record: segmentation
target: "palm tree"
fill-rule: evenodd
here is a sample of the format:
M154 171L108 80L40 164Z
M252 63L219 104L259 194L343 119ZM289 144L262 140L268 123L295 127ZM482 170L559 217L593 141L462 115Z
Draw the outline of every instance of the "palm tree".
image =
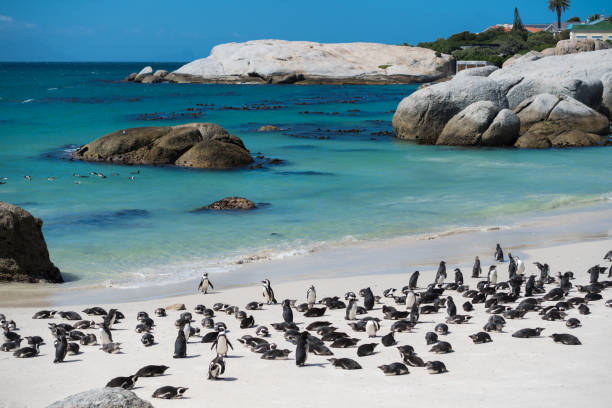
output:
M561 16L562 12L563 12L570 8L570 0L549 0L548 2L548 6L549 10L550 10L557 13L558 21L558 28L560 31L561 27Z

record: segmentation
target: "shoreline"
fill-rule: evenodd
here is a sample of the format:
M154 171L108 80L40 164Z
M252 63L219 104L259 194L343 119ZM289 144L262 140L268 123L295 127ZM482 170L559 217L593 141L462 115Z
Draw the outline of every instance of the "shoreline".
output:
M232 392L231 406L244 406L252 402L252 396L283 378L282 385L272 388L275 396L265 399L268 407L285 407L288 401L305 400L317 405L331 402L329 395L335 395L347 404L368 405L378 403L381 393L393 395L390 406L402 406L406 400L425 402L437 406L471 407L477 405L494 404L503 408L526 406L546 396L545 407L584 402L583 392L575 392L577 386L589 395L589 401L597 406L605 406L607 373L612 355L603 353L612 330L608 322L612 315L612 309L603 306L610 293L604 292L604 300L588 303L593 314L580 316L574 308L568 311L570 316L579 318L584 327L569 330L563 321L545 321L533 311L525 319L509 320L503 333L490 333L494 343L475 345L468 336L480 330L489 317L482 304L477 304L472 320L468 324L451 325L449 334L442 339L452 344L455 353L439 355L429 352L423 336L446 317L444 309L436 314L422 315L418 326L410 333L396 333L398 345L410 344L424 360L442 360L450 372L440 375L430 375L422 368L410 367L408 376L386 377L376 367L400 360L396 348L378 345L376 355L357 359L364 369L355 372L332 369L325 356L310 355L307 367L295 368L295 346L285 340L282 333L272 330L268 340L291 352L288 361L265 361L236 341L244 334L254 334L254 329L240 329L235 317L218 312L214 319L225 322L229 328L228 336L234 347L226 361L225 381L206 381L208 362L215 356L209 344L201 344L197 336L187 344L188 359L172 359L175 331L174 322L181 312L169 310L166 318L155 318L154 336L157 344L146 348L139 343L140 334L134 332L137 313L180 302L192 313L196 304L210 305L220 302L244 307L247 302L262 298L259 284L251 286L154 300L113 303L127 318L113 330L113 339L122 343L123 353L107 355L96 346L81 346L81 354L66 357L66 363L53 364L53 344L47 323L64 321L58 317L48 320L30 319L36 308L28 307L0 308L7 317L16 321L21 335L41 335L46 342L37 358L17 359L9 353L0 353L4 369L0 374L0 400L9 407L41 407L76 393L103 386L112 377L130 375L146 364L163 364L170 367L165 376L139 379L134 393L160 408L175 406L176 401L151 399L152 391L163 385L190 387L181 405L187 407L227 403L227 393ZM552 276L559 271L573 270L576 277L574 284L583 284L588 281L587 268L598 262L612 245L612 238L600 240L520 251L527 275L537 273L533 261L549 262ZM401 288L407 281L412 269L404 272L340 278L332 276L281 283L272 282L278 299L303 299L308 285L315 284L319 299L370 286L376 296L389 287ZM314 320L326 320L364 342L380 343L380 337L388 332L393 321L381 320L382 329L376 338L368 339L365 334L351 331L344 319L344 310L330 310L321 318L304 318L301 313L293 312L300 331ZM255 317L256 325L281 321L281 306L264 306L262 310L247 312ZM584 345L568 346L553 343L548 335L559 332L577 335ZM541 338L517 339L510 334L522 328L538 326L546 329ZM423 269L417 285L422 288L433 279L436 267ZM470 249L470 255L481 255L483 271L489 268L491 247L483 253ZM336 358L345 357L356 359L354 348L332 349ZM69 308L80 313L84 306L112 306L107 303L97 304L91 301ZM472 279L470 269L463 269L466 284L474 288L478 280ZM573 380L573 387L565 386L568 371L582 373ZM511 399L499 399L499 395L514 393L517 383L521 384L521 392ZM507 280L507 262L499 265L500 281ZM563 371L549 362L560 358L565 362ZM375 305L372 316L381 316L381 305ZM200 316L195 313L193 327L200 327ZM13 372L28 372L28 381ZM465 299L452 292L459 306ZM384 304L397 306L392 299L383 299ZM459 265L449 262L448 271ZM574 288L569 296L580 296Z
M572 208L534 214L522 221L513 217L515 223L491 222L489 226L473 227L460 227L424 233L384 238L333 243L329 245L315 246L290 256L278 258L268 257L257 258L252 255L237 257L228 271L210 275L211 280L217 289L243 288L267 278L278 283L325 277L349 277L385 274L434 267L443 258L464 268L470 268L474 252L487 254L495 243L500 242L505 251L520 255L525 251L545 247L609 239L612 235L612 211L612 204L602 203L595 206ZM178 281L170 281L152 285L122 287L109 285L103 282L79 284L80 280L72 281L61 285L47 284L27 284L11 283L0 285L0 307L12 306L45 307L78 304L87 301L102 303L155 300L194 293L201 273L194 272L194 278ZM461 247L467 245L472 249L465 254Z

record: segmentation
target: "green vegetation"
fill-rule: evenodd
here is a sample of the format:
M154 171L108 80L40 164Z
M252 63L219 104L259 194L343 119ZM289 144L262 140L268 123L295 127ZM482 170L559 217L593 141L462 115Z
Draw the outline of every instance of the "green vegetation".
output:
M512 31L517 32L519 32L524 31L524 27L518 11L518 8L515 7L514 14L514 19L513 24Z
M560 29L561 25L561 18L562 12L563 12L570 8L570 0L549 0L548 3L548 7L550 11L556 12L558 19L558 26Z
M575 16L576 17L572 17L569 19L565 21L568 23L573 23L575 22L580 23L581 21L579 17Z
M543 31L532 33L525 31L516 31L506 32L502 29L492 29L476 34L467 31L453 35L446 39L440 38L433 42L420 43L416 46L430 49L447 54L451 54L458 60L475 60L488 61L496 65L501 66L505 60L517 53L525 53L531 50L541 51L546 48L555 47L558 40L552 33ZM561 38L569 38L569 32L561 33Z
M392 66L393 65L389 65L385 64L386 65L379 65L378 68L381 69L385 70L386 69Z
M593 14L595 15L591 15L587 20L587 22L591 22L597 20L601 18L603 18L603 16L599 14Z

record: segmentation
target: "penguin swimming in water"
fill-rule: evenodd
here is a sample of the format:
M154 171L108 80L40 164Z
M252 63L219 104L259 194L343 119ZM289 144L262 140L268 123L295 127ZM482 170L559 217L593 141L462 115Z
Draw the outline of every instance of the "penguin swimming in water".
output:
M266 279L261 282L263 285L263 297L267 300L267 304L277 304L277 301L274 295L274 292L268 279Z
M233 347L227 338L225 333L225 329L220 328L219 332L216 338L211 347L211 349L216 348L217 357L218 356L226 357L228 351L228 347L233 350Z
M346 308L345 319L346 320L354 320L356 319L357 307L357 301L356 297L352 296L348 298L348 304Z
M417 288L417 284L420 273L419 271L414 271L409 280L409 289L415 289Z
M199 290L204 294L206 294L209 287L213 289L214 291L214 287L213 285L210 281L208 277L208 273L206 272L204 273L203 273L202 277L198 286L198 290Z
M504 257L502 249L499 243L496 245L495 256L495 260L498 262L504 262Z
M312 308L316 301L316 291L314 285L311 285L307 291L306 297L307 301L308 309Z
M225 370L225 363L223 357L219 356L217 356L209 363L208 378L210 380L216 380L218 379L220 375L224 374Z
M482 272L480 260L478 256L477 257L476 255L475 260L472 270L472 278L479 278Z
M65 358L68 351L68 343L65 335L61 335L58 339L56 346L54 363L58 363L63 362Z
M308 340L309 334L305 331L299 334L297 341L296 348L296 365L300 367L304 366L307 360L308 354L309 354L310 344Z
M292 323L293 321L293 314L292 310L290 306L290 302L288 299L284 299L282 303L283 311L282 316L283 314L283 318L286 323Z
M186 356L187 340L186 340L184 331L180 328L179 327L177 337L175 341L174 352L173 358L185 358Z

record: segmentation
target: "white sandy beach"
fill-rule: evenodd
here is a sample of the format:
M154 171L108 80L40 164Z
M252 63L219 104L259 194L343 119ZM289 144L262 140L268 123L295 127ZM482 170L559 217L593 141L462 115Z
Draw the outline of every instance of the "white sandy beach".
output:
M140 378L134 391L157 407L227 406L231 407L254 406L276 407L333 404L347 406L401 406L413 404L442 407L469 407L478 406L519 407L539 405L544 407L571 406L587 403L595 407L608 406L609 367L612 363L612 354L607 351L612 330L612 310L603 304L611 296L604 291L604 300L589 304L592 314L587 316L579 315L575 309L569 312L569 317L577 317L584 327L568 330L563 321L547 322L531 311L523 320L509 320L504 333L491 333L492 343L475 345L467 336L481 330L488 317L482 304L476 304L470 324L450 325L451 333L440 338L451 343L455 352L442 355L430 353L424 339L425 333L446 318L445 310L433 315L423 315L413 333L396 333L398 345L410 344L424 360L441 360L450 372L439 375L429 375L424 368L410 368L409 376L385 377L376 366L401 361L397 348L378 345L376 355L357 359L356 348L332 349L337 357L351 357L363 365L363 370L345 371L332 368L323 356L309 355L308 367L296 368L294 358L295 346L285 341L281 333L273 330L268 323L283 321L280 305L264 306L264 310L253 312L256 324L268 325L271 331L270 340L293 351L287 361L266 361L240 344L237 339L245 334L254 334L255 329L240 330L238 319L219 313L214 320L226 322L229 329L228 337L235 347L226 360L226 381L206 381L208 364L214 356L209 344L199 343L199 338L192 338L188 346L186 359L172 359L176 330L173 323L181 312L169 310L167 318L155 318L154 336L158 344L145 349L134 330L138 311L147 311L152 317L155 308L181 302L191 311L198 303L211 307L216 301L244 307L249 301L261 300L260 286L254 286L162 299L100 306L107 308L116 307L127 317L113 332L114 340L122 343L124 353L109 356L96 346L81 346L82 354L67 357L65 363L53 365L54 349L47 323L64 321L59 316L50 320L34 320L30 317L40 308L2 308L1 313L16 321L21 335L41 335L46 342L37 358L17 359L10 353L0 352L0 406L42 407L75 393L105 385L113 377L130 375L147 364L163 364L170 367L164 377ZM577 284L588 283L587 269L596 264L604 264L603 255L612 248L612 238L516 252L527 264L527 274L537 273L533 261L548 262L552 273L574 271ZM273 285L279 301L286 298L304 300L307 287L312 283L316 286L318 297L338 295L370 286L376 296L389 287L400 288L405 285L412 270L408 268L407 273L307 280ZM332 310L322 318L306 318L294 311L295 321L303 328L314 320L328 320L341 330L368 343L365 333L352 332L344 318L344 310ZM164 385L189 387L184 400L160 400L151 398L152 391ZM577 336L583 344L579 346L567 346L555 343L548 336L553 333L569 333ZM510 336L515 330L529 327L545 327L542 338L518 339ZM419 283L420 288L432 281L435 270L422 271ZM471 288L477 283L470 278L471 265L460 265ZM387 334L393 321L383 320L380 335ZM455 292L448 292L453 295L460 311L465 298ZM483 262L483 270L488 269L490 254L479 254ZM500 281L507 279L507 263L500 266ZM382 317L381 305L376 305L370 316ZM80 313L89 304L65 308ZM202 316L194 314L197 328ZM393 299L382 299L386 304L394 305ZM449 273L456 266L448 263Z

